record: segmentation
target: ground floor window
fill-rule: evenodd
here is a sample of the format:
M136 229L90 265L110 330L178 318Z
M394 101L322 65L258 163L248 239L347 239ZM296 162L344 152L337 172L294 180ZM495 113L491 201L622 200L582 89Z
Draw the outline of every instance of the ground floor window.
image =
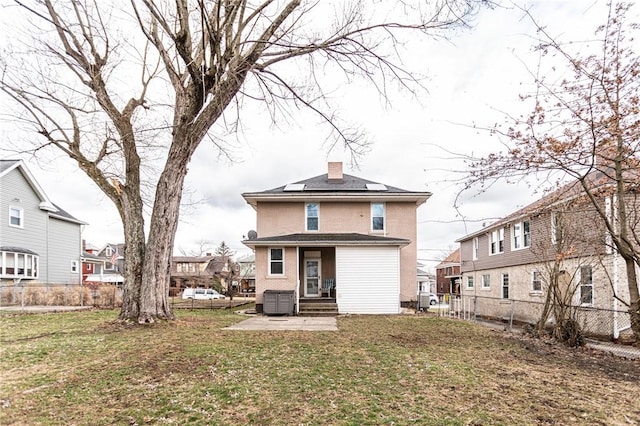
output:
M269 248L269 275L284 275L284 248Z
M487 289L490 288L490 276L489 274L486 274L482 275L482 288L483 288Z
M539 271L533 271L532 274L532 291L536 291L537 292L542 291L542 284L541 275Z
M472 276L467 276L467 289L473 289L474 287L474 277Z
M502 277L502 298L504 299L508 299L509 297L509 275L503 272Z
M6 277L23 278L38 278L38 270L39 256L35 254L11 252L0 252L0 276Z
M580 269L580 300L581 304L593 304L593 279L592 270L591 266L582 266Z

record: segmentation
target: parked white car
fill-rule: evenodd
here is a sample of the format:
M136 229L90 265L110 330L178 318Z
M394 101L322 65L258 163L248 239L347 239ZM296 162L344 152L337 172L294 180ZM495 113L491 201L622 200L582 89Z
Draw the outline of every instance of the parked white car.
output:
M216 299L223 299L226 297L213 289L197 288L188 288L183 291L182 299L209 300Z

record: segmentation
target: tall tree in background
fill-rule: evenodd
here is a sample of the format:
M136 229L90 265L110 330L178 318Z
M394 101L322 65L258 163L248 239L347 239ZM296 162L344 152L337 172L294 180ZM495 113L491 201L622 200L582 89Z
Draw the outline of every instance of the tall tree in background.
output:
M541 26L536 24L541 39L538 47L544 60L549 60L551 65L536 75L537 92L523 97L524 101L532 101L533 109L528 117L509 119L508 129L498 126L491 130L507 139L505 152L493 154L472 164L468 185L486 184L495 180L534 173L554 174L573 179L581 188L582 194L591 204L609 236L609 244L619 255L625 264L629 298L625 303L629 309L632 327L636 340L640 343L640 295L637 269L640 265L640 203L637 197L640 181L640 59L634 49L638 44L632 35L638 31L638 27L626 19L631 6L623 4L608 4L609 13L606 22L596 30L598 48L593 55L585 55L570 49L579 46L589 50L585 43L563 43L551 35ZM564 61L566 67L558 66L557 61Z
M31 26L21 33L16 28L8 29L19 43L1 55L0 89L14 102L12 119L31 130L34 154L46 147L55 147L70 157L115 204L123 224L126 248L124 297L120 320L145 323L174 318L168 302L169 268L187 166L198 145L207 138L224 150L224 134L238 127L246 107L256 101L276 119L292 113L291 108L306 108L317 114L327 126L329 146L342 145L356 156L368 147L365 139L334 115L324 91L327 74L347 80L360 77L372 84L384 97L391 80L411 91L421 87L411 71L402 67L401 44L409 36L443 36L447 30L461 26L486 0L455 0L430 2L391 1L383 2L348 1L198 0L107 2L92 0L37 0L28 3L14 1ZM145 208L151 214L145 235Z

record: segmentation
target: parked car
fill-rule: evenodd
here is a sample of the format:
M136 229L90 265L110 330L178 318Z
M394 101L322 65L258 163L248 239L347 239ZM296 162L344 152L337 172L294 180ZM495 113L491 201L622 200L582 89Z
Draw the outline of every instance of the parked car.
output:
M188 288L183 291L182 299L209 300L216 299L223 299L226 297L213 289L197 288Z
M429 301L430 305L435 305L439 303L439 300L437 295L433 293L430 293L430 297Z

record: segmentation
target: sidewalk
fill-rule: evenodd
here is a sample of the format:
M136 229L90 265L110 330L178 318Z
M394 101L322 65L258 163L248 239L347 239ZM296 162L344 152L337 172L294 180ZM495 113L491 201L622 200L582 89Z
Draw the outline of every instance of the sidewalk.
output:
M272 330L270 331L285 330L314 331L338 331L336 317L307 317L285 316L269 316L257 315L234 325L224 328L224 330Z

